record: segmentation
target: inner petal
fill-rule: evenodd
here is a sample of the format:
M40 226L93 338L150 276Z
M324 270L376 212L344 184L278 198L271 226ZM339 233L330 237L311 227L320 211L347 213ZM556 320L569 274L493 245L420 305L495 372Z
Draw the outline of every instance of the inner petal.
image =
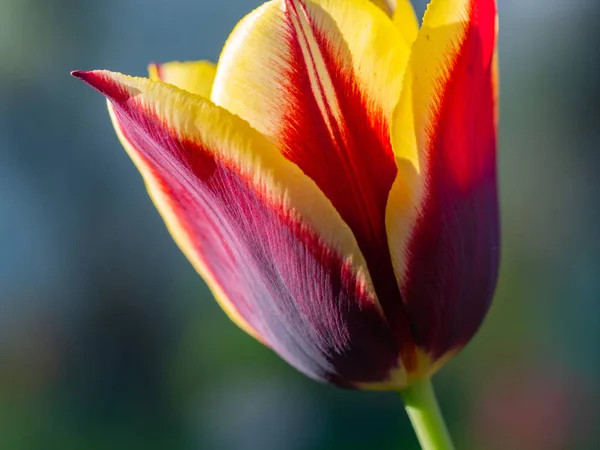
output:
M218 66L212 97L216 103L241 116L277 143L284 155L315 181L351 229L364 256L382 307L389 322L404 321L403 308L390 259L385 222L385 212L389 193L397 172L390 140L390 116L400 92L406 54L400 44L402 40L390 19L374 5L366 1L325 1L317 3L297 0L281 0L265 4L245 18L236 28L225 47ZM402 323L396 329L408 329Z

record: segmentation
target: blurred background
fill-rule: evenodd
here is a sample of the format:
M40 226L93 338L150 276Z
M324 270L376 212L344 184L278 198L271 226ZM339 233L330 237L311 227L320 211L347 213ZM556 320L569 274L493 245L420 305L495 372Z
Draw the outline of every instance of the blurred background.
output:
M393 393L368 393L337 390L306 379L231 324L172 241L145 192L141 178L116 140L101 96L69 75L69 70L103 68L144 76L147 62L208 58L215 61L230 30L243 15L258 5L258 0L101 0L0 0L0 450L94 449L222 449L231 450L418 449L399 397ZM503 257L500 281L493 307L477 338L434 379L458 449L497 450L600 449L598 418L600 363L600 132L598 72L600 68L600 3L596 0L499 0L501 83L500 173L503 229ZM413 3L421 15L426 2Z

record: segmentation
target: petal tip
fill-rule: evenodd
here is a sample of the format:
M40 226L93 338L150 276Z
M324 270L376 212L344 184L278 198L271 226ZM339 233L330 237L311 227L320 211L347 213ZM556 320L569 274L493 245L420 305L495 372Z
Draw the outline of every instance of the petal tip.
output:
M94 71L74 70L69 73L74 77L80 79L85 82L89 84L91 84L91 79L95 78L94 77Z
M93 74L91 71L78 70L74 70L70 72L70 75L80 80L93 87L96 87L92 84Z
M118 78L115 78L117 74L111 74L110 72L103 70L84 71L78 70L73 70L71 75L81 80L102 94L110 100L118 102L126 101L130 96L126 88Z

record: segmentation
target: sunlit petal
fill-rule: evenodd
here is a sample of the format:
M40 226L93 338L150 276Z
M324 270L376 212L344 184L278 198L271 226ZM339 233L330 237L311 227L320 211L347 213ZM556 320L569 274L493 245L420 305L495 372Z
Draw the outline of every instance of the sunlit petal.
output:
M388 379L392 370L398 378L398 343L382 315L367 275L361 268L360 253L351 253L357 247L350 231L315 184L292 163L286 160L269 141L239 118L206 100L159 82L102 71L75 74L108 97L113 120L123 143L142 174L158 208L180 246L206 280L224 308L239 325L271 347L291 364L311 377L346 386Z

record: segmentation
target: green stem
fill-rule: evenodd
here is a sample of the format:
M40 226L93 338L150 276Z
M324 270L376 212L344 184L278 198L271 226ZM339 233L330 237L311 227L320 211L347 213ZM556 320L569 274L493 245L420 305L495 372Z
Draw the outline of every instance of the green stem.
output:
M423 450L455 450L438 405L431 381L430 379L416 380L408 387L400 391L405 404L406 410L417 436Z

